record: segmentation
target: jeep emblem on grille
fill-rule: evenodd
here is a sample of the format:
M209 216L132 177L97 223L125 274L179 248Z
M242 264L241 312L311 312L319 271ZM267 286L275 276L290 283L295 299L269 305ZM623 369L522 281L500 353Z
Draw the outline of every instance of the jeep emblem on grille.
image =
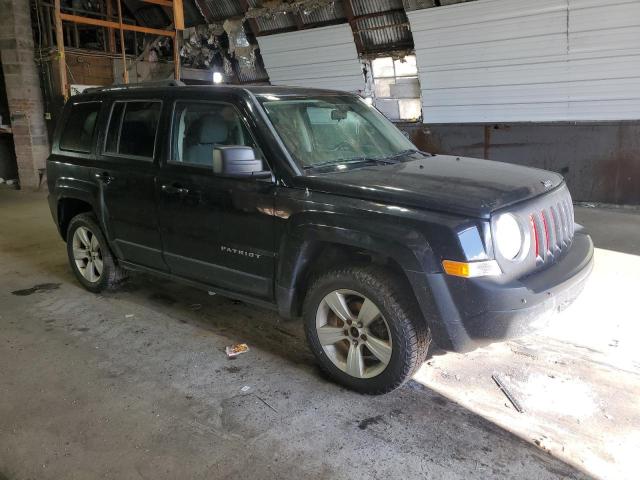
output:
M541 182L546 189L551 188L553 186L553 182L550 180L543 180Z

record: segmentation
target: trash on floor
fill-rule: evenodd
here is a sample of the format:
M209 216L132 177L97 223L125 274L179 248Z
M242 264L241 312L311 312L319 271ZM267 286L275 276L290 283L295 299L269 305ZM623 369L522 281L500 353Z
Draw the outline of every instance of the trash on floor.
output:
M245 353L250 350L249 349L248 345L244 343L240 343L242 344L237 344L229 346L226 347L226 353L229 358L233 358L243 353Z
M517 399L507 388L498 375L498 374L493 373L492 378L497 385L514 407L519 413L523 413L524 411L522 407Z
M242 392L246 392L249 391L251 387L246 385L244 386L240 389Z

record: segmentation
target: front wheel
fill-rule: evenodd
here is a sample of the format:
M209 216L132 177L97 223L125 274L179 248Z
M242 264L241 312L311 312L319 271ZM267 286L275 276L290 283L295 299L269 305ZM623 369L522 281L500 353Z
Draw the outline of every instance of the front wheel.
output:
M333 379L351 389L368 394L386 393L400 386L409 379L425 359L430 339L430 333L408 286L397 274L379 267L371 266L337 269L324 273L314 281L305 299L304 312L305 331L311 349L323 370Z

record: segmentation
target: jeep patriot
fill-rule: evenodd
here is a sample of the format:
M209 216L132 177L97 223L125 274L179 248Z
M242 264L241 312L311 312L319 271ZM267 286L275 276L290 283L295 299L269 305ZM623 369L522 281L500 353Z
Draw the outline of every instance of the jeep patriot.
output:
M337 382L362 393L384 393L402 385L424 361L432 339L443 350L463 352L540 328L577 297L593 267L593 243L575 222L571 197L563 178L556 173L499 162L427 153L418 150L390 121L356 95L336 91L268 86L132 86L95 89L71 98L63 109L47 164L50 210L66 246L71 267L81 285L94 293L115 285L130 270L152 273L278 311L285 318L302 317L309 346L322 369Z

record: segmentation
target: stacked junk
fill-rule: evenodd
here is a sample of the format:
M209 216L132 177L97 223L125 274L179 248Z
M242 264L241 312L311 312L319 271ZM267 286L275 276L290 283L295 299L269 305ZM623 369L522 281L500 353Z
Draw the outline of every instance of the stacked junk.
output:
M262 18L272 19L279 15L298 14L306 16L320 8L332 8L336 0L296 0L292 1L274 0L264 0L256 7L250 8L243 17L235 19L228 19L223 22L206 24L188 28L184 32L184 39L180 54L184 67L191 68L219 70L227 78L231 78L233 74L232 58L237 61L238 74L242 78L256 78L256 70L260 68L256 63L256 55L257 45L250 43L244 25L245 20Z
M217 67L221 67L224 76L233 76L233 70L231 62L232 57L237 60L240 75L249 75L255 70L257 45L250 44L243 26L243 19L236 20L226 20L222 23L215 23L188 28L184 32L184 42L180 54L184 67L193 68L204 68L209 69ZM227 33L228 42L225 46L223 33Z

